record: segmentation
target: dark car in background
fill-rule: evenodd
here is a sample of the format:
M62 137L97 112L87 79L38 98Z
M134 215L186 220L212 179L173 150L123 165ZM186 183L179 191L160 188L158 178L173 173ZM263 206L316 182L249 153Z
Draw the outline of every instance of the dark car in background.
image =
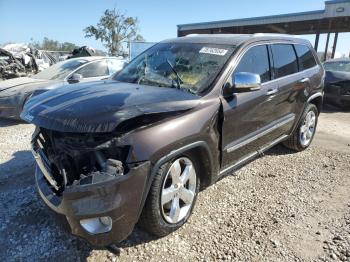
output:
M121 70L125 64L125 60L109 57L96 57L84 57L71 59L60 62L30 77L24 77L11 79L0 82L0 117L5 118L18 119L21 112L24 104L30 96L35 95L69 84L74 84L80 82L87 82L99 80L107 78L116 72ZM74 88L72 85L68 88Z
M181 37L156 44L134 59L120 72L110 80L76 85L73 90L68 86L50 91L32 98L26 104L20 117L36 126L32 141L32 150L37 163L35 175L40 195L48 206L63 217L72 233L86 239L94 245L108 245L125 239L131 232L138 221L147 230L157 236L167 235L182 226L188 219L194 207L199 189L208 186L280 142L296 151L304 150L310 145L316 131L317 121L322 104L324 71L309 41L292 37L271 35L226 35L222 34Z
M324 97L325 103L333 104L343 109L350 109L350 58L341 58L337 59L330 60L324 63L324 67L326 71L325 86L324 93L325 91Z

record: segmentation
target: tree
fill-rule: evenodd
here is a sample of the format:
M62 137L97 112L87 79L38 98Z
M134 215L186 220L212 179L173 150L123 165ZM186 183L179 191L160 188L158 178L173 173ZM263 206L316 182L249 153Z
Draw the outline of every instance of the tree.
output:
M49 39L46 37L45 36L43 40L41 43L37 41L32 41L31 44L34 48L42 50L57 51L71 51L78 47L74 44L69 42L60 43L60 42L55 40Z
M116 56L120 55L124 56L125 52L123 48L123 42L128 41L144 41L143 37L138 33L138 19L136 18L127 16L114 8L113 10L107 9L102 16L97 26L90 25L84 29L85 37L95 37L96 40L100 40L109 51L110 55Z

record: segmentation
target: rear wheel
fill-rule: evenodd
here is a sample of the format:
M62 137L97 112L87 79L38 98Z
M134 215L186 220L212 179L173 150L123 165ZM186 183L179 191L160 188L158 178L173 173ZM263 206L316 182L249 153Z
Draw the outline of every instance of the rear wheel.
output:
M169 163L164 164L158 171L154 179L141 216L141 225L149 232L158 236L164 236L174 231L183 225L188 219L194 206L199 189L199 177L195 163L188 157L183 156Z
M283 144L287 147L296 151L301 151L307 148L311 143L315 134L318 118L318 112L317 107L313 104L309 104L306 109L297 128L295 130L290 136Z

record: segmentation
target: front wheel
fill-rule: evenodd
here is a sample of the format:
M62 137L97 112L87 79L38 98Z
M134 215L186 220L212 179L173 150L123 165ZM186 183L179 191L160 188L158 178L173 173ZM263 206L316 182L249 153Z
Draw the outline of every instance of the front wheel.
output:
M164 236L180 228L188 219L194 206L199 189L199 177L195 163L188 157L183 156L161 166L156 175L152 183L141 217L141 224L149 233L159 236Z
M318 112L317 107L313 104L309 104L306 109L297 128L295 130L290 136L283 144L287 147L296 151L300 151L304 150L309 147L314 137L318 120Z

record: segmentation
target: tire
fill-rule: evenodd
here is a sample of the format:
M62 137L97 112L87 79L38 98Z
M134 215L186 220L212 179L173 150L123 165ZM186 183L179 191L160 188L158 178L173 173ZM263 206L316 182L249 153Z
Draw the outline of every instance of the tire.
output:
M299 152L304 150L309 147L314 137L316 130L318 119L318 111L317 107L313 104L308 104L297 127L287 140L283 142L283 145L292 150ZM310 116L313 117L313 120L308 120ZM308 132L306 128L308 128Z
M197 163L186 156L181 156L161 166L157 172L152 183L145 205L140 218L140 224L145 230L154 235L161 237L167 235L181 227L189 218L195 204L200 185ZM190 174L187 181L183 175L185 174L184 169L194 171L185 173ZM178 180L176 174L179 173L180 175ZM182 183L185 179L187 183ZM186 194L183 193L186 188ZM193 196L191 204L189 203ZM182 198L186 199L186 203L183 199ZM176 208L179 207L180 211Z

